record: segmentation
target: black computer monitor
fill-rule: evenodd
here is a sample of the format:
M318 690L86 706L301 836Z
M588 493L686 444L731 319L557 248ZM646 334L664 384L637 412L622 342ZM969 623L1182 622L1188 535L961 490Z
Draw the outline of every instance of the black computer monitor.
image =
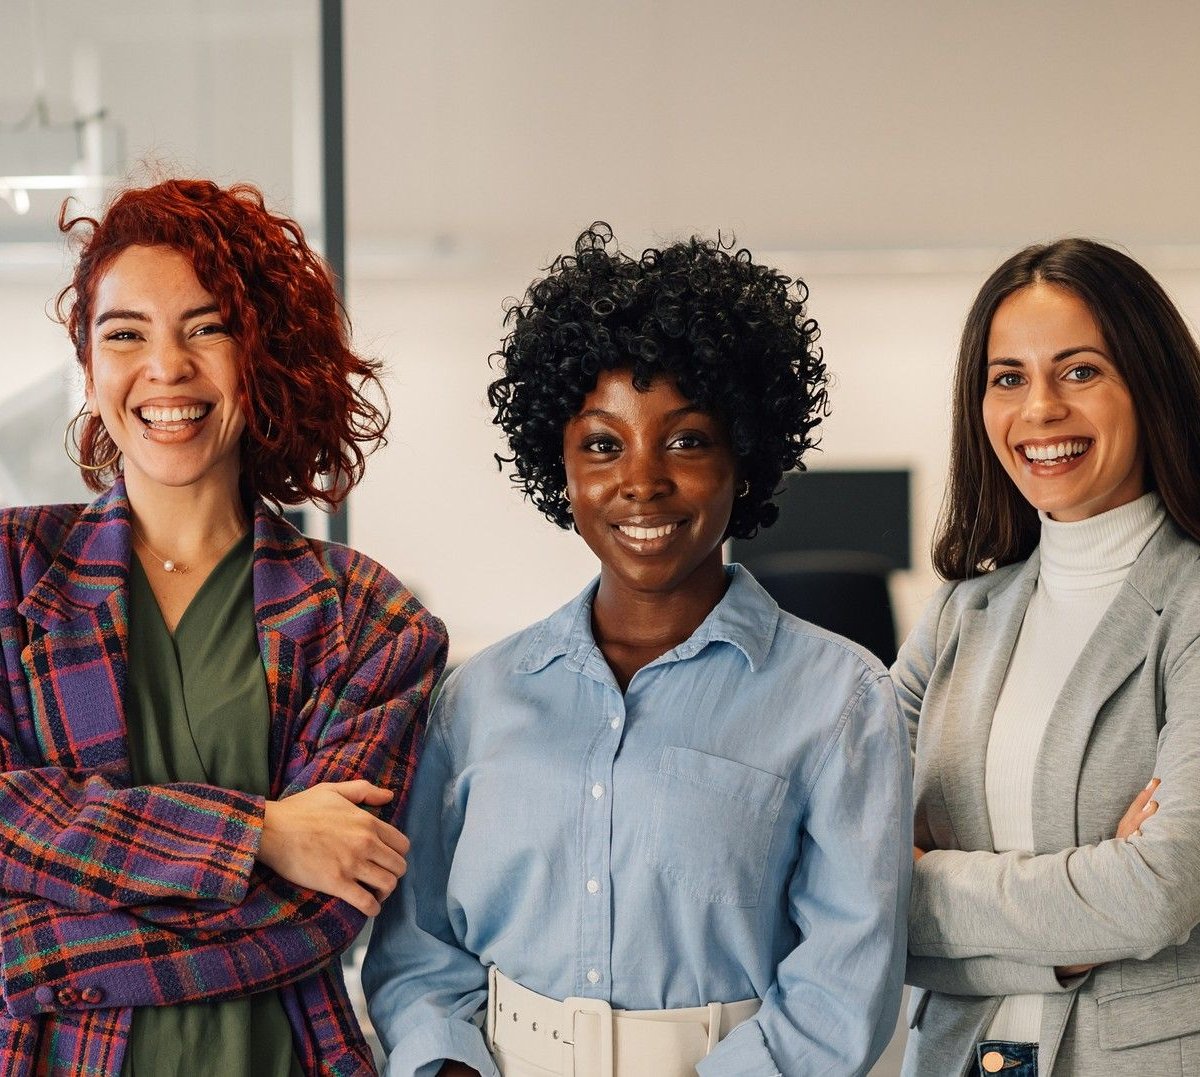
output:
M910 472L906 469L888 470L816 470L785 475L785 489L777 499L780 509L779 518L773 526L761 530L753 540L733 540L730 559L751 565L757 559L772 554L794 551L856 552L873 555L888 569L908 569L911 565L910 516Z

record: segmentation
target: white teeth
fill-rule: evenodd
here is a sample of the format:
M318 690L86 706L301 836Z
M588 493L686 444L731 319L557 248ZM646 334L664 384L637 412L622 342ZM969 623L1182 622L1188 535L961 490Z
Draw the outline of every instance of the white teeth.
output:
M1088 440L1072 440L1061 442L1055 445L1032 446L1028 445L1023 447L1024 454L1028 460L1042 462L1056 462L1062 459L1079 455L1086 451L1090 444Z
M209 409L208 405L199 404L180 407L167 407L144 406L139 409L140 416L146 423L167 423L197 420L204 417Z
M660 538L668 535L678 528L677 522L652 528L629 525L618 525L618 529L624 534L631 538L638 540L644 540Z

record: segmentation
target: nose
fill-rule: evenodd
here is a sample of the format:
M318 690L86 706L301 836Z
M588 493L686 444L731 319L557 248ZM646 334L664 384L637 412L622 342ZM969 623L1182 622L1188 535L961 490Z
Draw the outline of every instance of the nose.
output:
M172 384L187 380L195 374L194 361L187 348L174 338L167 336L159 339L149 351L147 363L147 376L151 381Z
M622 498L632 501L651 501L670 492L672 484L664 461L659 453L630 447L623 455L620 490Z
M1035 378L1031 382L1022 402L1022 418L1031 423L1045 423L1057 421L1065 417L1068 411L1068 407L1058 390L1057 384L1053 378Z

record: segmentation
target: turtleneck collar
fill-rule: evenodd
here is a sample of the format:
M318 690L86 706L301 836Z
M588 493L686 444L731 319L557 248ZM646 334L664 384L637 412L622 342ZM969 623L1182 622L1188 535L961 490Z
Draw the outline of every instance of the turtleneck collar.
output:
M1166 513L1158 493L1150 492L1129 503L1081 521L1073 522L1055 521L1039 510L1041 525L1040 552L1041 556L1040 577L1052 587L1074 590L1083 590L1110 585L1124 577L1147 542L1164 520Z

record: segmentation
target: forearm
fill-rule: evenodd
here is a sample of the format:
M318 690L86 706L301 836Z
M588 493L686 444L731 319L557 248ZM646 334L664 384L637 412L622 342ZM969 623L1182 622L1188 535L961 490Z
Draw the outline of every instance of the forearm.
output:
M964 958L994 956L1041 967L1103 962L1126 958L1146 959L1188 934L1195 923L1191 906L1195 899L1194 875L1185 863L1173 863L1165 871L1151 864L1140 849L1142 838L1130 841L1112 840L1092 846L1043 855L933 850L920 859L914 870L909 943L910 953L926 957Z
M170 1005L178 1002L237 997L294 982L320 967L350 945L364 920L341 902L313 895L308 902L288 908L294 922L202 935L151 923L125 909L86 914L68 912L42 899L13 899L0 907L0 954L2 958L5 1007L12 1017L26 1017L62 1007L53 990L64 984L76 989L76 998L67 1008ZM100 992L89 1003L79 993L87 985Z
M0 861L0 895L41 897L66 909L87 912L164 902L195 901L217 906L236 905L244 897L259 845L263 798L206 785L181 784L119 788L99 774L77 779L58 767L11 770L0 775L0 839L6 850Z
M995 957L980 957L956 959L921 957L909 954L905 979L909 985L951 995L991 997L1015 994L1045 994L1069 991L1078 986L1079 980L1060 981L1053 966L1029 964Z

